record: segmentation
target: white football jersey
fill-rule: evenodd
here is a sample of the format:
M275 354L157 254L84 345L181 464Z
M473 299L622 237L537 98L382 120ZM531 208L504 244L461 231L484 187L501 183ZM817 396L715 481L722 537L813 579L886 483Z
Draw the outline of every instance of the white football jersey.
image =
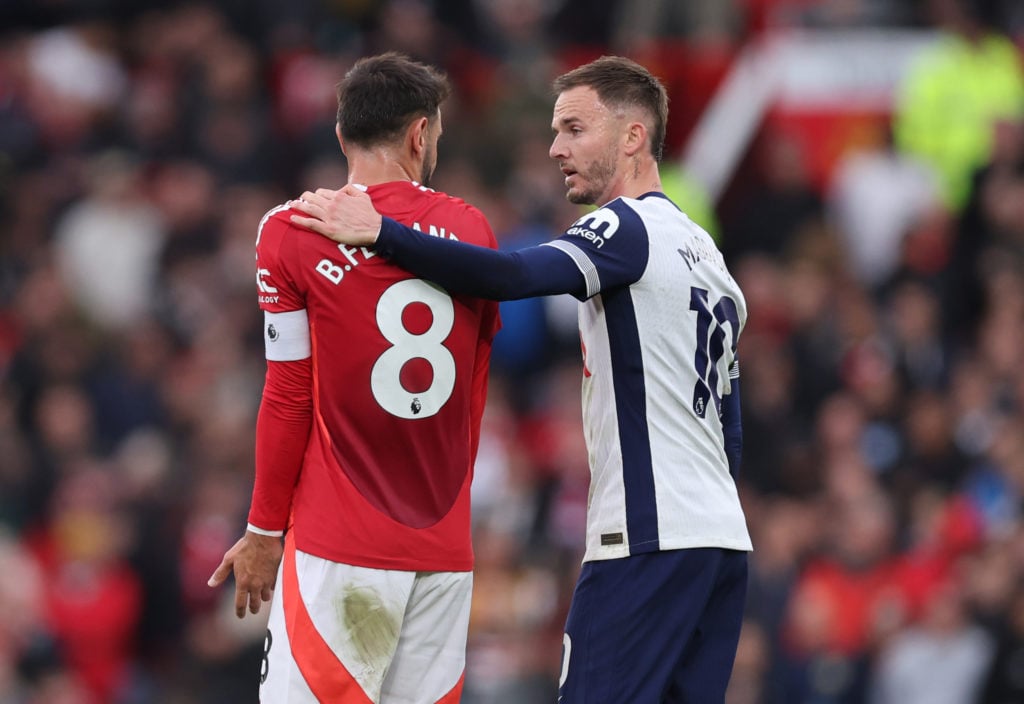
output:
M585 561L618 558L639 553L682 548L715 547L742 550L752 549L736 486L729 470L720 416L721 398L731 390L730 374L737 376L736 344L747 317L745 300L711 237L661 193L649 193L637 199L619 198L579 219L562 237L548 244L571 256L587 280L587 298L579 306L579 324L584 356L583 417L591 471Z

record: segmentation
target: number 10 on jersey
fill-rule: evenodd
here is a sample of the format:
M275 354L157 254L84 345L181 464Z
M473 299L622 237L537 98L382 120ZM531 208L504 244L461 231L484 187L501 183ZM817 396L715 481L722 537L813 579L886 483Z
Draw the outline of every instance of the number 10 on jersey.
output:
M696 287L691 287L690 311L696 311L696 340L694 361L697 377L693 394L693 410L698 417L705 418L709 402L713 400L716 414L721 414L721 398L718 391L719 373L719 363L727 348L725 324L729 323L729 334L728 349L735 355L737 337L739 330L739 318L735 301L727 296L723 296L712 307L709 302L709 291Z

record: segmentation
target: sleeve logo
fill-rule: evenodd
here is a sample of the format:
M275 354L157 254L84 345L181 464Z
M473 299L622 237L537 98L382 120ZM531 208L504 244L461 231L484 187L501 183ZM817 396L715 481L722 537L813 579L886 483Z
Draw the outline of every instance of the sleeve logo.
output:
M269 324L267 330L267 337L271 342L275 342L279 339L280 335L279 333L273 324Z
M259 304L276 304L279 300L278 289L265 280L265 279L271 275L270 271L264 268L258 268L257 273L257 283L259 294Z
M592 241L597 248L601 248L606 241L612 237L619 227L620 223L618 216L614 211L606 208L601 208L580 218L567 230L566 234L580 237Z

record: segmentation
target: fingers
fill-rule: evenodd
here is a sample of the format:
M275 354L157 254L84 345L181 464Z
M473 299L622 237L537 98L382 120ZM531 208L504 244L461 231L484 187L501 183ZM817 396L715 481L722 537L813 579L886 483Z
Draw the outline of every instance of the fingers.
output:
M302 194L299 199L289 201L289 207L300 210L314 216L321 217L331 201L335 197L335 193L324 189L318 189L317 193L306 191Z
M365 187L353 184L349 184L337 191L321 188L314 192L306 191L298 199L289 201L288 206L314 217L324 220L327 213L331 210L332 203L340 196L346 196L358 198L369 198L365 191Z
M359 245L372 244L376 233L369 233L370 228L364 226L370 236L366 239L346 237L342 234L352 230L361 231L359 226L351 227L351 220L365 211L372 212L373 206L365 190L354 184L350 184L337 191L321 188L313 192L307 191L303 193L300 200L288 202L288 206L299 212L288 215L290 222L340 243ZM363 198L367 203L361 203L351 211L347 208L350 204L342 201L343 198Z
M268 584L261 587L256 585L247 587L240 585L236 585L235 613L238 618L244 618L247 607L250 613L255 615L259 613L263 602L270 602L273 596L273 585Z
M235 605L235 610L236 616L240 619L244 618L247 603L248 603L250 594L248 590L236 582Z
M235 598L235 613L238 618L244 618L246 610L255 615L259 613L263 602L270 602L273 596L273 584L254 580L243 580L236 581Z
M291 209L301 211L307 215L315 215L314 209L323 213L324 209L309 202L304 200L300 201L289 201L287 206Z
M258 614L263 601L270 601L276 580L276 573L280 556L280 546L274 551L261 546L258 540L252 541L244 535L225 555L220 564L208 581L210 587L220 586L233 572L235 580L235 613L238 618L243 618L247 609L253 614Z
M327 227L321 219L305 217L295 215L291 215L290 220L292 223L306 228L325 236L330 236Z
M323 207L337 196L340 191L323 188L319 188L314 192L306 191L300 196L300 200L309 203Z
M288 205L293 209L301 212L319 221L326 221L328 218L328 209L331 202L315 196L315 201L300 200L296 201L290 201ZM296 216L292 215L293 221Z

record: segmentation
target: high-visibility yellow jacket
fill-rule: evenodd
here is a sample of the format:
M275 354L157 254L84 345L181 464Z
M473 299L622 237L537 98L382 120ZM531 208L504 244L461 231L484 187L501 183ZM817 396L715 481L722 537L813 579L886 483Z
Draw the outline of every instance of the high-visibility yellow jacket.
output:
M972 173L991 157L993 123L999 119L1024 119L1024 71L1020 54L1014 45L1001 35L989 34L978 42L970 42L961 36L947 35L922 53L911 67L901 89L894 119L895 140L898 147L921 158L937 171L944 199L951 208L958 211L967 201Z

